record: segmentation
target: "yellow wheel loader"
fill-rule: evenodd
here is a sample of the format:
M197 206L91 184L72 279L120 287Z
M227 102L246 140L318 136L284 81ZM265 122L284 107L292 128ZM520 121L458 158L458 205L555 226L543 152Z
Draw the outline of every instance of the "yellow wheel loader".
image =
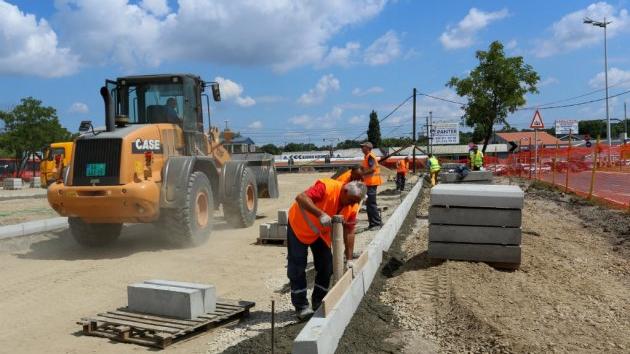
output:
M100 92L105 102L105 129L95 129L90 121L83 121L79 130L83 133L75 141L71 163L64 169L61 179L48 187L48 201L56 212L69 218L70 232L79 244L92 247L105 245L117 239L124 223L155 223L168 238L179 245L198 245L206 242L211 233L214 211L222 208L226 221L235 227L249 227L255 220L259 198L275 198L279 196L277 177L272 156L267 154L248 154L232 159L219 140L220 132L210 124L209 96L205 92L208 87L214 101L220 101L219 83L203 81L199 76L188 74L165 74L163 75L131 76L106 81ZM208 132L204 131L204 110L207 114ZM225 142L229 142L231 133L227 131L223 133Z

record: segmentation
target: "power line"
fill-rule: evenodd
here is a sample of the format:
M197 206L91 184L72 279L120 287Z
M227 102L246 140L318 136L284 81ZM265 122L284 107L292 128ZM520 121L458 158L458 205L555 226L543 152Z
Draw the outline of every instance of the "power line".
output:
M407 103L412 97L413 99L413 95L412 95L408 97L397 106L383 118L379 120L379 123L383 122L396 112L397 110ZM353 139L351 139L351 141L355 141L359 138L365 134L367 134L368 133L364 132L360 134Z

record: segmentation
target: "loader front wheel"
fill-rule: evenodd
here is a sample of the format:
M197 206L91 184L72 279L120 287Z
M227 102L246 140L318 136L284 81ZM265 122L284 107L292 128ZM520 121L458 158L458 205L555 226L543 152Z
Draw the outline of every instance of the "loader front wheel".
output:
M101 247L112 243L117 240L122 229L122 223L87 223L81 219L76 217L69 217L68 221L71 234L78 244L85 247Z
M183 206L179 208L169 209L162 209L159 223L162 231L166 233L166 237L173 243L179 246L197 246L206 242L209 238L212 230L214 206L212 190L207 176L203 172L197 171L191 174L187 186L185 202Z
M226 220L232 227L243 228L253 225L256 217L258 200L258 193L256 179L253 172L250 168L245 168L240 178L236 181L237 185L237 191L235 196L229 200L226 200L223 204L224 215Z

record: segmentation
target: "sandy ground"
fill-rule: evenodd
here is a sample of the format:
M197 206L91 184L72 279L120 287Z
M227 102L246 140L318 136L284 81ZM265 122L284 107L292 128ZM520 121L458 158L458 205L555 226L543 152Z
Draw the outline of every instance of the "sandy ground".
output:
M55 217L59 216L49 205L46 198L42 196L34 197L25 197L17 198L13 196L9 199L0 199L0 225L10 225L30 221Z
M373 289L379 294L378 301L388 307L382 313L393 313L389 331L394 334L385 337L382 344L363 352L389 352L392 344L396 352L411 353L425 352L446 353L479 352L513 353L536 352L630 353L630 261L624 247L630 233L630 223L627 215L593 206L557 192L523 186L527 189L523 219L523 261L519 271L500 271L483 263L451 262L435 263L426 258L427 232L426 221L428 198L424 199L419 209L418 229L401 242L399 258L390 260L390 265L395 263L395 270L386 277L380 289ZM586 222L584 214L594 215L601 222ZM602 226L614 220L615 226Z
M219 297L248 300L257 302L250 319L240 324L212 331L169 347L168 351L174 353L195 353L218 352L239 341L269 329L270 301L275 298L279 326L294 323L286 288L286 251L284 247L255 245L259 223L275 220L277 209L288 207L296 194L325 174L292 174L279 176L281 195L279 199L261 199L259 205L259 218L252 227L245 229L231 229L219 217L209 243L199 247L188 249L174 249L158 237L152 225L136 225L126 226L118 243L103 249L85 249L75 244L67 232L46 233L0 241L0 329L0 352L23 353L110 353L145 352L151 350L140 346L114 343L102 338L82 336L77 332L80 328L75 322L81 318L126 305L126 284L156 278L216 284ZM384 216L391 214L400 197L393 195L383 197L383 205L390 205ZM359 247L368 238L372 232L366 232L358 236ZM365 214L361 214L359 228L367 224Z

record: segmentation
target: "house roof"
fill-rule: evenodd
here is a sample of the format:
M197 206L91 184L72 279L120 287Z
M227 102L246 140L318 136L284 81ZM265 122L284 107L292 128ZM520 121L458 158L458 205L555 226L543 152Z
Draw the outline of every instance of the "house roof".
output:
M466 155L469 153L470 149L469 145L436 145L432 147L432 153L436 155ZM489 144L486 149L486 152L490 153L503 153L508 151L508 144ZM412 146L399 151L394 156L410 156L413 152ZM427 152L428 148L425 146L418 146L419 150L417 150L416 154L423 155L422 151ZM401 148L394 147L390 148L387 148L387 154L391 154L400 149Z
M226 145L239 144L255 145L254 141L250 138L249 137L239 136L241 137L236 137L232 139L229 143L227 142L225 143Z
M507 143L512 141L519 145L523 142L523 144L529 144L529 140L534 145L535 139L535 132L512 132L508 133L504 132L497 132L496 136ZM568 142L562 141L551 135L545 132L538 131L537 138L542 145L554 145L557 143L561 145L567 144Z

